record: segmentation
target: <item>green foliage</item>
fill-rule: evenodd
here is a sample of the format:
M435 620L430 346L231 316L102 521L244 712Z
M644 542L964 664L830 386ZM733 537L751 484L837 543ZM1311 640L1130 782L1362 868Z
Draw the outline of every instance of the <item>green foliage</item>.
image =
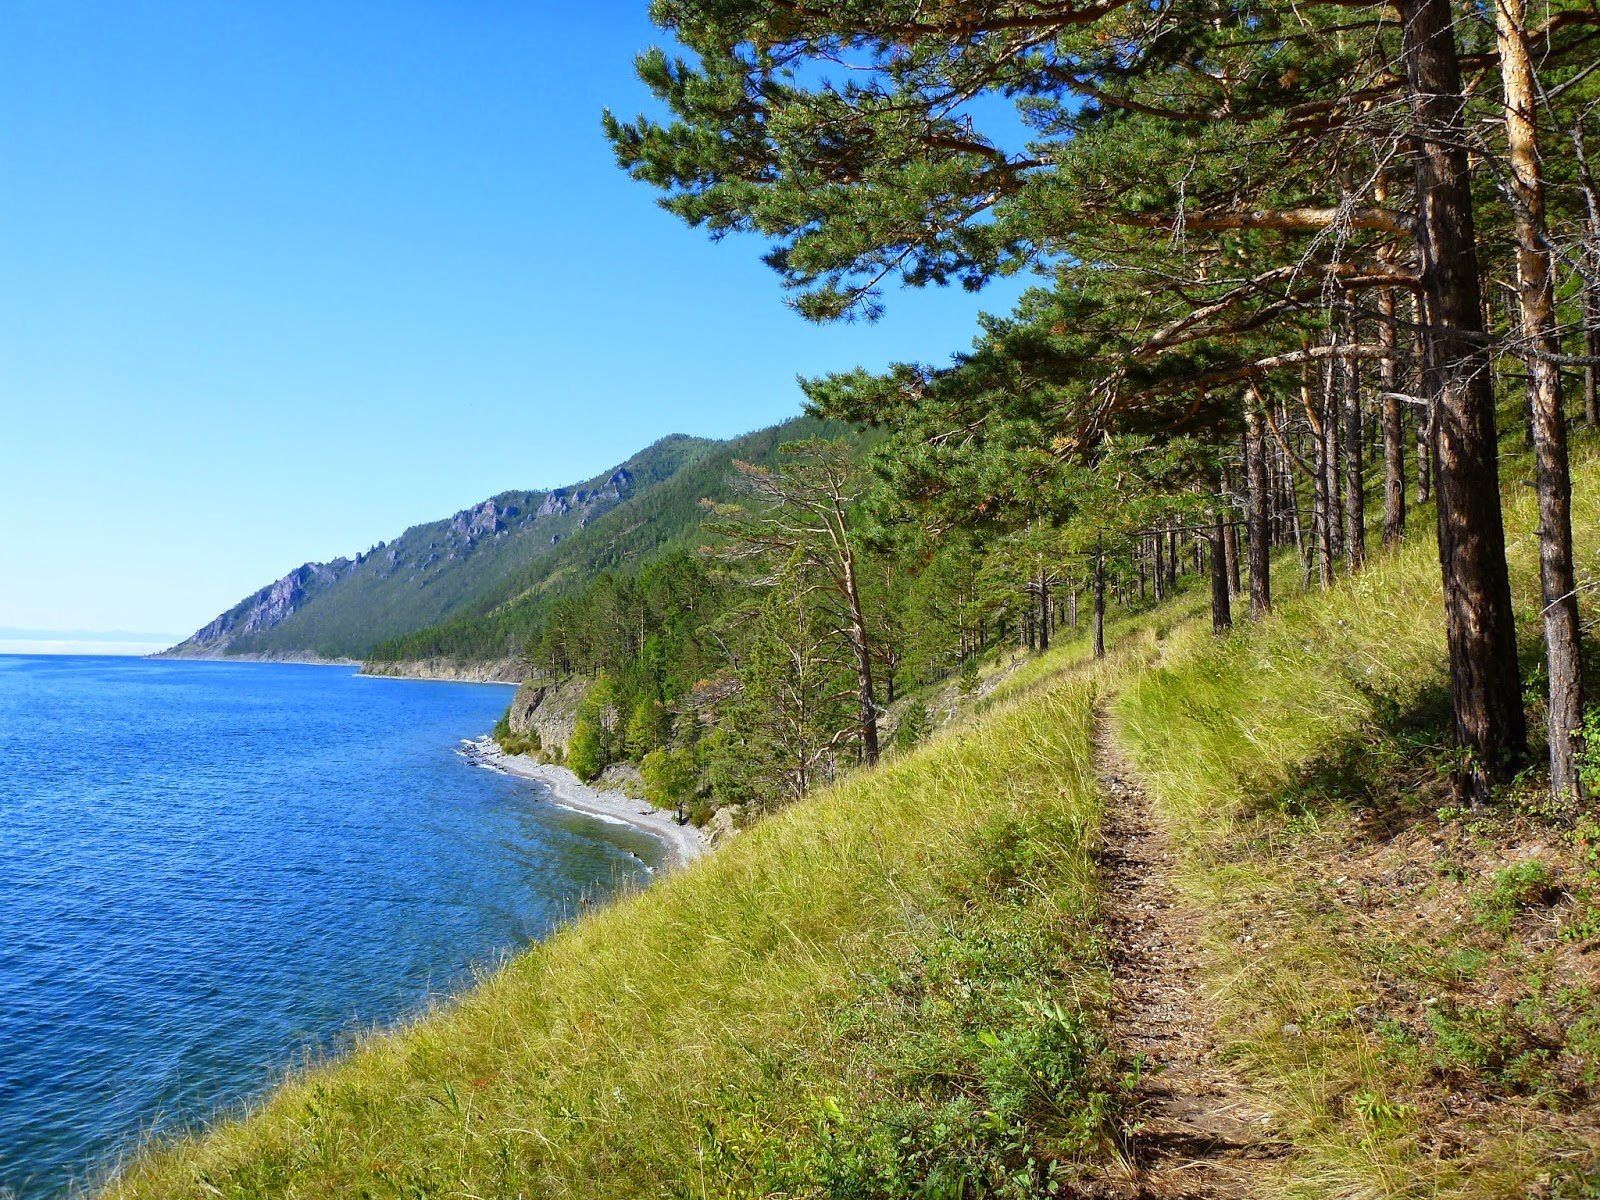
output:
M608 763L605 732L597 717L583 715L578 718L567 750L566 765L584 782L590 782L599 775Z
M1502 937L1508 936L1518 913L1531 907L1549 904L1556 894L1548 867L1541 860L1531 859L1495 873L1491 879L1488 893L1478 898L1475 905L1479 923L1486 929Z
M686 749L654 748L644 755L639 765L648 800L658 808L672 809L688 802L693 794L698 777L693 751Z
M680 607L691 610L700 589L686 569L701 541L702 499L727 500L734 460L770 464L785 441L812 436L862 438L842 425L809 417L802 417L722 443L695 443L700 448L647 488L641 470L629 463L639 481L629 499L565 532L557 545L549 546L445 619L412 623L400 635L373 647L368 657L374 662L413 661L436 657L476 661L522 656L552 675L617 668L619 658L637 659L640 655L635 597L620 590L633 585L646 593L658 613L668 608L673 581L689 583ZM648 466L655 458L648 452L638 457ZM692 657L682 668L694 672ZM645 631L663 633L659 625Z
M913 700L907 704L895 733L895 748L902 752L908 751L926 739L932 730L933 722L926 704L919 700Z
M625 751L628 758L636 762L642 762L648 754L662 744L670 733L670 717L664 706L658 701L641 696L635 703L627 725L624 742Z

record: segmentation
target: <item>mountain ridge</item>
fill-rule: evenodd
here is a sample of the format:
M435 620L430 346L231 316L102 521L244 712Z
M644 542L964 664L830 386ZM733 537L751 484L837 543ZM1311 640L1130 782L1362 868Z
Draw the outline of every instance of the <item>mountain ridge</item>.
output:
M419 524L352 557L342 555L325 562L306 561L247 596L177 644L155 656L176 658L330 662L358 662L378 643L448 619L619 504L647 493L724 442L674 433L656 441L614 467L580 483L546 490L506 490L439 520Z

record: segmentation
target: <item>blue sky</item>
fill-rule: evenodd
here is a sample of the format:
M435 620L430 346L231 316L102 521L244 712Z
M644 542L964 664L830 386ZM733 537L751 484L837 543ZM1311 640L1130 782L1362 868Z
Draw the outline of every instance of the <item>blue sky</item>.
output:
M788 311L752 240L712 243L654 206L654 192L618 171L598 127L603 106L631 115L648 101L631 68L634 53L661 40L639 0L592 3L100 3L0 1L0 651L39 631L185 633L300 562L351 553L507 488L555 486L588 477L670 431L726 437L797 413L795 376L903 359L936 360L970 343L978 308L1005 309L1021 285L975 298L955 292L899 294L878 325L811 327Z

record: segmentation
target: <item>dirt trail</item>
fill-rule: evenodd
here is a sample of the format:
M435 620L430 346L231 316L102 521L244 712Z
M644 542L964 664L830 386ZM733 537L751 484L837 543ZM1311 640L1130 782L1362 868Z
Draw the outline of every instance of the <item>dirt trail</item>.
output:
M1108 797L1101 867L1104 890L1104 917L1114 982L1115 1025L1126 1053L1142 1055L1149 1065L1138 1091L1143 1125L1131 1140L1132 1196L1157 1200L1264 1197L1270 1194L1270 1164L1286 1152L1286 1145L1273 1139L1267 1116L1244 1085L1216 1057L1216 1036L1201 985L1200 953L1193 915L1180 908L1171 880L1175 861L1168 838L1153 818L1147 798L1118 751L1109 719L1102 716L1097 730L1095 766Z

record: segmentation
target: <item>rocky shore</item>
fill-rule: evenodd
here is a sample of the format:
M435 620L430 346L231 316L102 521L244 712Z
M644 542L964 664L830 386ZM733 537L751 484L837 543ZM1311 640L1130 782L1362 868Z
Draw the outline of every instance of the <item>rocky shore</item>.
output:
M665 845L669 867L683 866L704 854L710 846L698 828L692 825L679 825L672 813L655 808L646 801L631 797L622 792L600 790L585 784L571 771L563 767L540 763L526 756L507 756L489 736L463 741L461 753L476 764L543 784L549 790L551 802L566 808L603 819L623 822L652 835Z
M368 661L362 664L360 674L367 676L438 681L511 684L519 684L526 678L528 671L526 663L514 658L495 661L471 661L442 658L431 658L419 660L393 661Z

